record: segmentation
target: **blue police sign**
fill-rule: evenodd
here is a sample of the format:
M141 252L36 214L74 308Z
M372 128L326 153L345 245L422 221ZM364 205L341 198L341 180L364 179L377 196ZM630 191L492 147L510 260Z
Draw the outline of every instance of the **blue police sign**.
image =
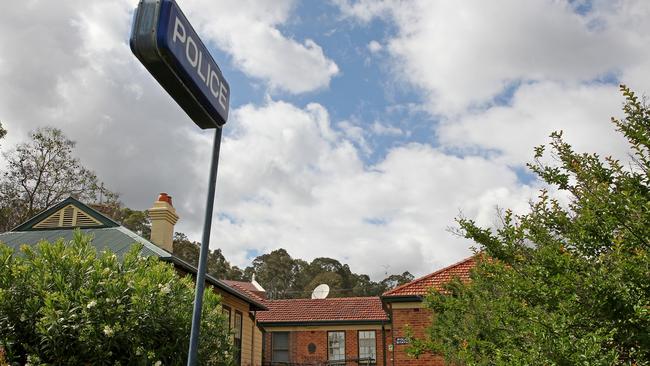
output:
M141 0L135 12L130 40L131 50L154 77L200 128L218 128L227 122L229 109L230 89L218 66L174 0Z

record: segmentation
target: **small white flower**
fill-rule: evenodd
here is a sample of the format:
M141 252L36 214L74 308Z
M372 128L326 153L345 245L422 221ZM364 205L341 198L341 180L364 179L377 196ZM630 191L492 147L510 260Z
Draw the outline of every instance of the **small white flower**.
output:
M114 333L114 331L110 326L106 325L103 330L104 334L108 337L111 337Z
M97 304L96 300L92 300L86 305L87 309L90 309L97 305Z
M155 362L154 365L155 366L161 366L162 364L163 363L159 360Z
M160 290L162 294L169 294L171 292L171 288L169 283L168 282L165 286L161 287L161 290Z
M26 321L26 317L25 314L21 314L20 319L21 322L25 322Z

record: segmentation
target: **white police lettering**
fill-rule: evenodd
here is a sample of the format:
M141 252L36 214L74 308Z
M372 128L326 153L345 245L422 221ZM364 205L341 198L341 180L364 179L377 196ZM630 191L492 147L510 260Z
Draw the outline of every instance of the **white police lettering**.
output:
M227 101L227 97L226 95L228 91L226 89L223 83L221 83L220 88L219 98L219 102L224 109L225 110L227 109L226 105Z
M192 67L196 67L198 63L199 59L199 51L194 41L191 37L187 37L186 48L186 52L185 52L187 60L189 61L192 66ZM190 48L193 48L193 52L194 58L190 57Z
M220 79L216 71L212 69L211 63L208 61L205 62L206 66L203 66L203 54L192 37L187 35L185 27L180 19L176 17L173 31L172 42L179 42L184 45L185 51L185 58L195 70L199 77L210 90L211 94L216 98L223 109L227 110L228 91L224 83Z
M210 90L214 97L218 99L219 97L219 92L220 82L217 74L215 71L211 71L209 80L209 84ZM215 88L216 85L216 90Z

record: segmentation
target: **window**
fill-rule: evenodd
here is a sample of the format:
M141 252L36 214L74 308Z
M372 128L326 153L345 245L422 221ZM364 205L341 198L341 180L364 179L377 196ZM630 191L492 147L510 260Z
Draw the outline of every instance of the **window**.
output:
M236 365L241 365L242 343L242 314L239 310L235 312L234 327L234 337L235 355L235 359Z
M289 362L289 332L272 332L272 362Z
M222 305L222 313L225 315L228 326L228 329L231 329L231 311L230 307L224 305L223 307Z
M328 361L345 361L345 332L328 332Z
M375 331L358 331L358 338L359 354L360 364L369 363L376 363L376 335Z

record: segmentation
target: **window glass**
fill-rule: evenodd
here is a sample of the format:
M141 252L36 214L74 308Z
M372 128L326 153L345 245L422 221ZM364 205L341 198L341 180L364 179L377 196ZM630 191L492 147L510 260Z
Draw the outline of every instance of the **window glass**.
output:
M289 362L289 332L272 332L272 362Z
M238 311L237 310L235 316L234 331L234 335L235 339L241 339L242 335L242 313Z
M375 331L359 331L358 336L359 353L360 363L372 363L376 362L376 336Z
M222 313L226 316L228 327L229 330L231 327L231 309L227 306L223 306L222 309Z
M235 355L235 359L236 365L241 365L242 339L242 313L236 310L234 321L234 337Z
M328 332L328 360L332 361L345 360L345 332Z

